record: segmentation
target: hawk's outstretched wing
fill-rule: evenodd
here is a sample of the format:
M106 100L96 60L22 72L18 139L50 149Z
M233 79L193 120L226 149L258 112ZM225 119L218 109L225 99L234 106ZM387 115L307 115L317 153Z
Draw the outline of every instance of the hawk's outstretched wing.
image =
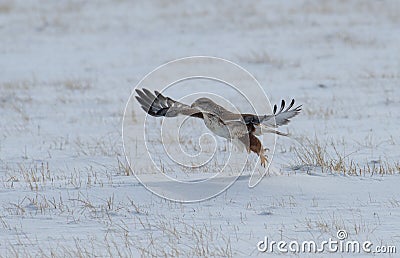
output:
M203 118L202 111L201 113L198 109L192 108L190 106L174 100L168 97L164 96L156 90L153 95L153 93L147 89L143 88L142 90L136 89L137 96L135 96L138 101L145 112L152 116L158 117L162 116L169 117L175 117L179 115L183 115L201 118Z
M283 99L281 102L281 106L278 112L277 111L277 105L274 105L273 114L274 115L265 115L260 117L260 122L263 126L270 127L277 127L288 124L290 121L290 119L297 115L301 110L302 105L296 106L298 107L293 108L295 101L293 98L292 100L288 107L285 110L285 102Z

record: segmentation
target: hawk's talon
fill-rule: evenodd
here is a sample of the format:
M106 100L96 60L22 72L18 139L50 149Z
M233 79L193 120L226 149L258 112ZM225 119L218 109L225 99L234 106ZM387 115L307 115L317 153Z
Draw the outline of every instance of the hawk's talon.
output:
M266 165L266 164L268 161L266 157L262 155L260 155L260 158L261 166L263 166L265 169Z

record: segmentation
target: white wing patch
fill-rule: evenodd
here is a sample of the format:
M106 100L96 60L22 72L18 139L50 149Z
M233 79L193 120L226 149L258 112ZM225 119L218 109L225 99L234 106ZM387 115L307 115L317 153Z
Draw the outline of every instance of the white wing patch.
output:
M265 115L261 121L261 124L266 127L276 127L288 124L290 121L290 119L297 115L301 110L301 105L296 107L297 108L290 109L293 107L294 103L294 99L293 99L287 108L284 110L285 106L285 102L286 101L282 100L281 105L279 112L277 112L277 107L278 106L274 105L274 115Z

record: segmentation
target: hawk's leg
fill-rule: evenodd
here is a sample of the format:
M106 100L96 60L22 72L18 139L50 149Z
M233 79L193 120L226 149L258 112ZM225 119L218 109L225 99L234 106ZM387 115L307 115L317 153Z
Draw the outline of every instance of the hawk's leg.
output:
M246 139L241 139L243 143L247 143L246 147L247 151L249 152L251 151L255 153L260 157L261 165L261 166L266 167L266 165L268 161L264 154L265 150L262 145L260 140L252 134L248 134L248 138L246 135ZM250 142L250 144L248 144L249 140Z

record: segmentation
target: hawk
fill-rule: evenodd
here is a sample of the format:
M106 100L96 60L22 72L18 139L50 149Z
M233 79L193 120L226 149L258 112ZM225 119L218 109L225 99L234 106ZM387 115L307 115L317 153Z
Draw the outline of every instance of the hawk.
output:
M294 107L295 100L293 99L285 110L285 101L282 99L279 111L277 105L274 105L273 114L268 115L242 114L234 113L219 105L209 98L202 97L194 101L190 106L172 99L163 95L157 91L152 92L144 87L142 90L136 89L137 96L135 96L144 111L148 114L155 117L174 117L181 115L198 118L203 120L207 128L215 134L235 143L239 143L244 146L248 153L253 152L257 154L260 158L261 166L266 167L267 159L264 154L265 151L260 140L255 136L259 136L265 133L273 133L278 135L287 136L287 134L277 131L275 128L289 123L291 118L297 115L301 110L301 105Z

